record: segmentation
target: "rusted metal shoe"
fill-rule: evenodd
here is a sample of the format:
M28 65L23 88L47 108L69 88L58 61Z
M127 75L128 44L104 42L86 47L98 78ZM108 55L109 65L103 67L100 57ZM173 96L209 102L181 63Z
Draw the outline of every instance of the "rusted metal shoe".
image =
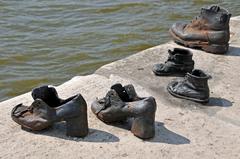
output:
M195 18L191 23L178 22L174 24L173 25L170 30L170 32L175 42L191 48L198 48L210 53L223 54L227 52L228 50L229 45L228 43L230 38L229 23L231 15L227 10L218 6L211 6L207 8L202 8L201 11L200 15Z
M52 119L56 118L56 113L54 109L50 107L44 102L40 99L36 99L29 107L22 104L20 104L14 107L11 113L11 116L13 120L24 128L35 131L37 131L45 129L51 126L52 125L54 120Z
M156 103L154 97L139 98L136 94L134 87L131 84L121 88L121 85L117 84L119 85L114 85L104 98L95 100L92 104L91 108L93 113L101 120L106 123L111 123L123 121L127 120L129 118L133 118L133 122L131 128L131 132L136 136L140 138L145 139L152 138L155 133L155 127L154 125L155 121Z
M207 103L209 100L209 93L208 80L210 77L210 76L206 74L201 70L194 69L191 73L187 73L183 80L179 80L179 79L173 81L168 84L167 89L170 94L176 97L190 100L203 103Z
M179 48L174 48L174 51L168 50L169 55L167 61L164 62L166 63L156 64L154 65L152 69L152 70L155 74L156 75L160 76L177 75L184 76L187 72L191 72L193 70L194 66L194 62L192 58L193 54L188 50Z
M35 131L39 131L48 128L54 124L54 123L62 121L66 121L67 133L68 136L81 137L85 137L88 133L87 108L87 105L83 97L79 94L76 96L74 96L74 98L66 103L57 107L53 108L51 107L47 104L41 99L36 99L29 107L22 104L20 104L14 107L11 113L11 116L13 120L24 128L27 129Z

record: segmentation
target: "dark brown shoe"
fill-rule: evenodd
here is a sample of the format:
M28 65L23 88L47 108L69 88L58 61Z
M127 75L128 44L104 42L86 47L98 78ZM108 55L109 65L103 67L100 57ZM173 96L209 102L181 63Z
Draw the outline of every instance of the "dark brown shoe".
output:
M93 113L101 120L106 123L111 123L123 121L127 120L129 118L133 118L133 122L131 128L131 132L136 136L140 138L145 139L151 138L154 136L155 132L155 121L156 103L154 98L152 97L141 98L137 97L134 87L131 85L126 86L132 91L128 92L133 95L134 94L135 94L137 98L130 98L133 99L129 102L129 98L123 98L119 97L124 95L119 95L117 91L116 92L116 87L111 87L115 89L111 89L103 99L97 100L93 102L91 108ZM127 99L128 101L124 101ZM119 92L121 93L122 91Z
M195 48L199 48L207 52L219 54L223 54L227 52L228 50L229 45L228 43L230 38L229 23L231 15L227 10L218 6L211 6L207 8L202 8L201 11L200 15L195 18L191 23L178 22L173 25L170 30L170 32L175 42L183 45L187 47Z
M30 107L25 106L21 104L18 105L14 107L11 113L11 116L13 120L24 128L35 131L37 131L45 129L53 125L55 122L66 121L67 129L67 135L70 136L78 137L82 137L86 136L88 132L87 109L87 105L83 97L79 94L80 95L75 96L72 100L60 106L53 108L49 106L41 99L36 99L32 104Z

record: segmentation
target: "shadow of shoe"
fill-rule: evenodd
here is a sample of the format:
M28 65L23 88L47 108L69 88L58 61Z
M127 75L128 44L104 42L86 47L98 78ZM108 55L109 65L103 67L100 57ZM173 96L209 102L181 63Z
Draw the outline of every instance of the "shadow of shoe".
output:
M216 55L230 56L240 56L240 48L235 46L229 46L229 47L228 51L224 54L218 54ZM200 48L198 47L197 47L191 47L191 49L200 50L204 51ZM187 47L182 44L178 42L174 42L177 44L184 47L189 48ZM210 54L212 54L211 52Z
M153 142L164 143L176 145L187 144L191 143L190 142L190 140L185 137L171 131L166 128L162 122L157 122L156 120L155 125L155 135L152 139L144 140L146 142ZM129 119L129 120L125 122L121 122L113 124L110 124L117 127L120 128L127 130L131 130L132 119Z
M229 100L222 98L210 97L209 100L209 102L203 105L208 106L212 106L227 107L231 107L232 106L232 102L229 101Z
M173 131L167 129L164 125L164 123L160 122L155 122L155 137L149 140L146 140L146 142L156 142L170 144L174 145L189 144L190 142L191 141L187 138L174 132L171 132Z
M43 135L60 138L66 140L70 140L78 142L118 142L119 140L120 139L116 136L112 134L101 130L93 129L89 129L89 132L87 136L83 138L77 137L72 137L66 136L66 130L65 123L61 122L56 124L52 127L45 130L34 132L36 131L30 131L26 129L23 130L39 135Z
M229 49L227 53L223 55L230 56L240 56L240 48L238 47L233 46L229 46Z

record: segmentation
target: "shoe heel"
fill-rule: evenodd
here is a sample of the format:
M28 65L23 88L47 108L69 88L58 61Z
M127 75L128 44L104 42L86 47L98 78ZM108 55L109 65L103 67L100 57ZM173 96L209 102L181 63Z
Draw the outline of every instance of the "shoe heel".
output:
M85 137L88 133L88 128L87 113L82 113L80 117L67 119L66 121L67 133L66 135L68 136L77 137Z
M202 46L202 48L204 51L216 54L224 54L228 51L229 45L228 44L226 45L222 45L210 44L212 45L208 45Z
M155 127L154 123L155 123L153 119L149 119L145 117L139 117L135 118L132 124L131 131L134 135L140 138L145 139L151 138L154 137L155 133Z

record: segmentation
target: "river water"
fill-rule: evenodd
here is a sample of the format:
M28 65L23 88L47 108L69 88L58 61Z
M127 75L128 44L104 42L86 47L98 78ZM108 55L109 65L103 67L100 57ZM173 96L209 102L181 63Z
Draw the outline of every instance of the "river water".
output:
M124 0L40 0L0 0L0 101L7 99L25 92L29 91L34 87L45 84L59 85L77 75L84 75L93 73L96 69L103 65L135 53L142 50L168 41L170 38L168 31L169 27L175 22L179 20L189 21L199 13L201 7L213 4L219 4L231 11L233 15L240 15L240 3L235 0L216 1L210 0Z

